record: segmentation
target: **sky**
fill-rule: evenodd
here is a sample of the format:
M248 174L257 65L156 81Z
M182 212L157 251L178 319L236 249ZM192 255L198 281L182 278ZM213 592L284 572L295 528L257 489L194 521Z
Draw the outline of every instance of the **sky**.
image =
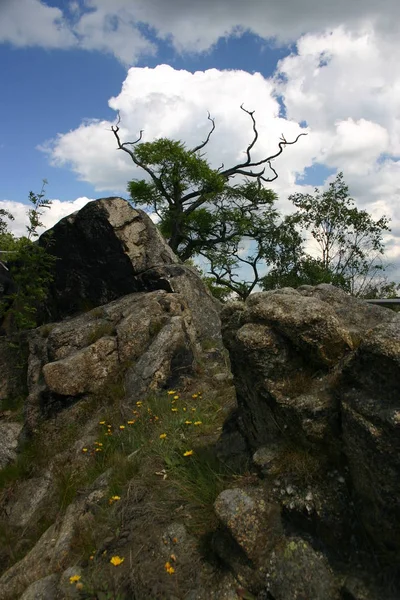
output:
M260 137L251 155L256 161L276 151L281 134L289 141L306 132L294 146L288 146L273 165L280 177L270 185L279 196L278 206L284 213L291 211L290 193L313 193L315 186L326 188L341 170L357 206L368 211L376 219L384 215L391 219L391 234L386 237L386 257L393 266L393 278L400 281L400 39L398 33L400 3L396 0L279 0L77 0L0 0L0 207L13 212L15 219L10 228L19 235L24 233L29 191L40 192L42 180L47 179L46 195L54 202L43 218L46 228L93 199L116 195L127 198L127 181L144 176L124 152L118 151L111 129L119 114L122 140L134 139L142 129L144 142L164 136L183 141L192 148L206 138L209 129L208 110L217 126L207 146L207 158L213 167L233 165L242 159L252 136L251 122L239 105L254 112Z

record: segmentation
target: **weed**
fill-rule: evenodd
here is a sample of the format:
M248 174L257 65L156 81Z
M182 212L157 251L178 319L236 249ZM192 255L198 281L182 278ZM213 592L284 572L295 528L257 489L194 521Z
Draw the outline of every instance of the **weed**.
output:
M298 396L304 393L310 392L313 384L314 380L312 375L303 371L299 371L299 372L292 374L287 378L283 380L283 384L282 393L291 398Z

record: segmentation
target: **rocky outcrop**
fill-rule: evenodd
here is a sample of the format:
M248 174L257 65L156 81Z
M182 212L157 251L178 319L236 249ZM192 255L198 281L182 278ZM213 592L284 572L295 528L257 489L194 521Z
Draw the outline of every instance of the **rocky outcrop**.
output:
M52 240L52 252L59 257L43 320L60 319L29 332L28 391L22 416L14 402L16 378L5 346L0 352L8 378L0 393L12 410L0 412L1 460L12 462L2 474L0 497L0 535L1 599L106 597L184 600L303 600L398 600L396 567L400 554L399 473L399 415L400 317L388 310L369 305L327 285L253 294L247 301L221 305L211 297L195 270L179 263L146 215L118 197L94 202L59 223L41 244Z
M177 264L179 261L167 245L149 217L144 211L133 209L129 203L121 198L113 197L98 200L87 204L83 209L64 218L51 229L40 237L39 241L56 259L54 270L54 278L45 308L40 311L41 321L52 321L86 311L131 293L152 289L169 289L168 278L154 276L145 283L137 278L150 269L162 265Z
M264 501L281 505L285 535L299 535L324 551L334 566L335 560L361 564L379 558L382 570L396 564L400 556L400 506L398 502L400 474L399 417L400 318L397 314L356 299L331 286L323 285L252 294L245 303L229 303L222 312L224 343L229 350L238 402L237 426L252 448L254 460L265 483ZM294 588L289 582L298 568L310 584L306 569L313 570L309 547L295 543L301 551L291 566L284 548L274 554L268 589L273 598L322 597L336 598L331 581L317 581L303 588L296 574Z

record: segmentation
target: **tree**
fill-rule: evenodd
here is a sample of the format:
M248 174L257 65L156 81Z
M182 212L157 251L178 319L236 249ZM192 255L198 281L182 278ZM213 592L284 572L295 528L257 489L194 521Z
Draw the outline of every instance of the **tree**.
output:
M52 268L56 259L31 239L38 236L37 228L42 226L41 217L43 209L51 207L51 201L45 199L45 187L48 181L44 180L39 195L29 191L29 199L33 206L28 211L27 237L16 238L8 231L7 227L3 227L0 232L0 247L5 253L8 268L16 291L1 300L0 305L0 318L7 321L7 328L9 332L32 328L36 326L36 315L39 304L45 299L48 287L52 279ZM14 218L7 214L8 218Z
M384 250L383 233L389 230L389 221L385 216L376 221L364 210L357 209L344 181L343 173L341 171L330 185L327 191L321 192L316 187L315 195L298 193L291 195L289 198L298 209L292 218L297 227L309 232L316 243L317 257L305 254L292 275L294 283L332 283L357 296L363 296L383 270L382 257Z
M153 142L141 143L143 130L134 142L122 142L119 135L119 121L112 129L119 149L127 153L135 164L147 173L148 179L134 180L128 183L128 190L135 205L142 206L151 206L160 219L159 228L173 250L183 261L201 255L211 263L210 272L216 282L243 295L249 294L258 280L257 263L267 256L264 243L254 256L243 259L240 255L240 245L244 238L251 239L257 234L259 240L270 232L270 219L277 219L272 205L276 197L273 192L262 187L261 182L272 182L279 176L270 162L280 155L286 145L295 144L304 133L299 134L294 141L288 142L282 134L276 153L259 161L253 161L251 152L258 138L254 111L247 111L242 104L241 109L248 114L252 122L253 138L245 150L246 157L243 161L229 168L212 169L202 153L215 129L215 120L208 114L211 128L205 140L194 148L188 150L182 142L161 138ZM255 273L253 283L243 286L235 280L233 269L246 259ZM238 175L246 178L244 183L229 186L229 181ZM270 176L265 175L266 165L270 170Z

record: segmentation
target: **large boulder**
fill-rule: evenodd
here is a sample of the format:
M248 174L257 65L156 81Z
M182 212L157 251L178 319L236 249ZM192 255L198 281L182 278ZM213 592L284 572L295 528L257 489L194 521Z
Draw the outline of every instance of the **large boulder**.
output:
M39 238L39 243L58 259L54 267L54 280L51 286L48 301L40 315L42 321L56 320L88 310L128 294L146 289L138 277L153 267L180 263L146 213L135 209L124 199L117 197L110 197L91 202L79 211L64 218ZM152 280L150 289L168 289L168 281L161 277Z
M296 290L290 288L251 295L245 303L228 303L222 311L223 339L229 351L238 403L236 423L254 453L254 462L269 483L266 501L280 503L284 522L292 531L306 532L340 559L356 563L360 552L369 553L371 546L385 565L395 564L400 558L400 488L400 424L399 383L400 361L400 315L352 297L329 285L305 286Z

